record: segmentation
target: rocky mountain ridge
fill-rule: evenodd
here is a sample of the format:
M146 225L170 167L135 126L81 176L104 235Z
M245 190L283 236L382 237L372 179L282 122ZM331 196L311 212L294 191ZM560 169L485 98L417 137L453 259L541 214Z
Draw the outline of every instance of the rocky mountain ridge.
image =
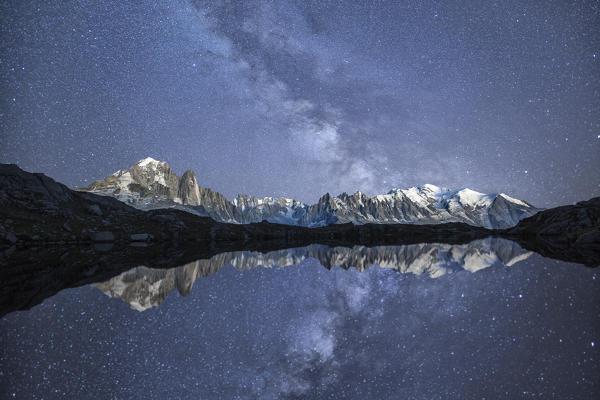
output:
M240 194L231 202L218 192L199 186L194 171L188 170L179 178L166 162L147 158L139 161L128 170L120 170L102 180L94 182L87 188L79 190L116 198L139 209L178 208L203 216L208 216L220 222L245 224L265 220L269 222L310 227L344 223L363 224L370 223L393 224L431 224L451 222L461 222L476 226L497 229L509 228L517 224L520 220L536 213L539 209L521 200L515 199L505 194L483 194L467 188L454 190L427 184L407 189L394 189L386 194L370 197L358 191L351 195L344 193L334 197L328 193L321 197L316 204L309 205L295 199L266 197L262 198Z
M249 243L262 243L276 240L301 245L317 242L345 241L360 244L414 243L425 238L432 240L442 238L453 243L487 236L492 232L484 228L458 223L437 224L433 225L369 224L362 225L340 224L311 228L295 225L269 223L265 221L259 223L237 224L226 223L171 207L152 209L145 211L131 206L110 196L104 196L84 191L74 191L42 174L33 174L22 170L16 165L0 164L0 245L26 247L42 245L98 243L164 242L185 243L210 242L213 249L215 243L232 242L245 246ZM173 193L161 188L165 194Z

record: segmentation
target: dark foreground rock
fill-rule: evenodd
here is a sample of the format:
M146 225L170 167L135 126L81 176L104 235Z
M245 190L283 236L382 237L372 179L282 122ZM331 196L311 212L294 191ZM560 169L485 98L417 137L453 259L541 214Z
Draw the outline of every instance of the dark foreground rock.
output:
M500 232L502 236L515 240L523 247L547 257L594 266L600 265L600 197L572 205L558 207L540 212L523 220L513 228Z

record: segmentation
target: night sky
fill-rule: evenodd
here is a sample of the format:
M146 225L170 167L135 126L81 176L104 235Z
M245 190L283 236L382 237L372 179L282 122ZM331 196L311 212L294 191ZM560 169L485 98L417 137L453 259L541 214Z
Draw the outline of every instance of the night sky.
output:
M334 2L310 1L286 2L105 1L56 2L11 0L0 3L0 162L16 163L26 170L44 173L72 187L83 187L147 156L169 162L178 175L188 168L196 172L199 185L217 190L230 198L239 193L293 197L312 203L322 194L361 191L371 195L397 188L429 183L452 188L467 187L484 192L505 192L544 208L600 196L600 7L598 1L479 1Z

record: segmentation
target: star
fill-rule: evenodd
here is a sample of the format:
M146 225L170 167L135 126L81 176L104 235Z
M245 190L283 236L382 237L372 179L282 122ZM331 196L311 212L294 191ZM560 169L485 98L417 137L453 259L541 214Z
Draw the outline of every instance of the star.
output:
M591 140L593 133L581 129L582 120L595 130L600 125L597 68L600 33L589 16L595 2L583 0L569 10L534 3L524 7L503 1L490 8L476 2L462 8L425 1L421 13L393 3L383 9L370 3L350 2L341 8L332 2L288 2L257 7L190 1L171 3L165 0L131 5L113 0L98 4L85 0L72 4L34 0L29 2L7 1L0 6L6 34L0 78L6 103L0 117L0 162L17 163L30 171L43 172L71 187L106 176L151 154L170 163L178 175L189 168L201 174L198 182L232 198L239 192L260 196L285 193L311 204L323 194L362 191L374 195L388 191L379 171L384 171L388 182L400 178L414 186L434 180L449 188L470 187L477 191L502 192L514 187L519 197L537 206L548 207L597 196L597 170L580 168L576 177L571 173L576 162L598 158L595 146L568 147ZM302 138L327 126L335 132L329 140L311 141ZM525 163L536 171L536 182L529 182L522 168ZM52 24L45 16L60 15L60 24ZM553 168L536 168L547 164L547 160L555 160ZM497 172L508 165L514 174Z

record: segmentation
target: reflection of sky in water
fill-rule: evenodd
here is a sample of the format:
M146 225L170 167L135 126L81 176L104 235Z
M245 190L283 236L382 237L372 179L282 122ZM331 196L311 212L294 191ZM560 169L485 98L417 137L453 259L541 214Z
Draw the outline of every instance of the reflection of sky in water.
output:
M161 306L138 312L119 299L111 299L92 286L64 291L28 312L15 312L0 320L2 350L0 384L2 397L33 398L77 397L82 398L279 398L283 397L336 398L590 398L600 394L598 341L600 343L600 271L545 259L535 255L510 267L496 266L473 273L460 271L434 279L424 275L400 274L390 269L370 268L363 272L333 268L330 272L312 260L303 261L299 267L241 270L229 266L204 278L199 278L187 298L172 292Z
M405 274L427 275L433 278L457 271L464 270L473 272L496 265L510 266L531 256L532 252L525 250L512 241L492 237L463 244L427 243L391 246L377 246L369 247L357 245L350 247L315 244L303 247L282 249L264 253L256 251L239 251L220 253L208 259L200 259L175 268L165 269L148 268L144 266L138 266L102 282L98 282L93 285L111 297L120 297L134 309L141 311L160 305L171 291L176 290L183 295L188 295L196 279L217 271L227 264L241 270L260 267L277 268L298 265L309 258L315 259L323 266L329 269L335 266L346 268L355 268L361 271L372 266L391 269Z

